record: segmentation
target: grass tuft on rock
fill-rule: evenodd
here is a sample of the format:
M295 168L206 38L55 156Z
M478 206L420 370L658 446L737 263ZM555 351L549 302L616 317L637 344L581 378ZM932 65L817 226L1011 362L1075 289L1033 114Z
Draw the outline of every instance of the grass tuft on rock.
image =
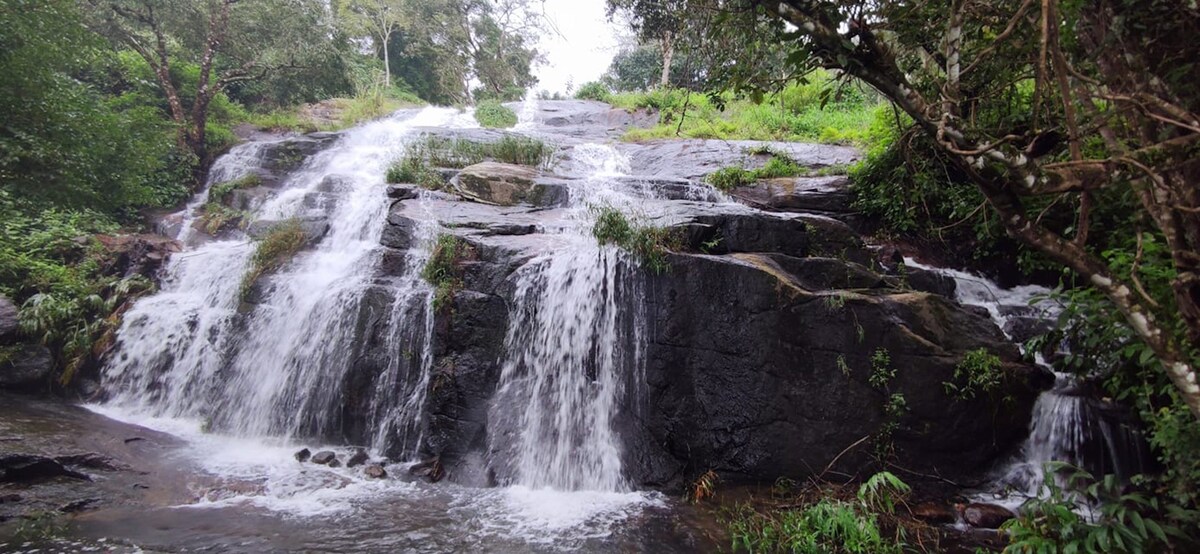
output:
M518 117L514 111L504 106L500 102L493 100L487 100L477 104L474 114L475 118L481 126L488 128L509 128L515 126L518 121Z
M730 166L722 168L706 176L705 180L714 187L725 192L729 192L738 187L751 185L760 180L787 177L795 177L808 175L809 169L801 166L788 155L764 146L750 150L749 153L756 155L770 155L771 157L762 167L752 170L745 169L739 166Z
M435 241L430 257L422 271L422 277L435 288L433 304L435 310L439 310L447 306L454 296L462 287L460 263L474 253L471 246L452 234L444 233L439 235Z
M262 185L262 178L256 173L249 173L241 177L213 185L210 189L208 197L209 202L224 203L230 194L235 190L246 189L256 187Z
M435 168L462 168L489 160L505 163L538 167L548 167L554 158L555 147L537 139L519 136L506 136L495 142L484 142L458 138L429 136L408 145L405 154L389 168L386 179L390 183L412 183L433 190L439 190L445 187L445 180Z
M307 236L299 221L295 219L289 219L273 227L257 244L256 249L250 260L250 266L241 283L241 292L243 299L253 284L266 273L275 271L291 260L307 241Z
M594 236L600 244L612 244L633 254L644 264L658 275L670 269L666 258L666 252L680 248L681 239L676 231L653 226L636 224L620 211L610 206L593 207L597 217L592 230Z

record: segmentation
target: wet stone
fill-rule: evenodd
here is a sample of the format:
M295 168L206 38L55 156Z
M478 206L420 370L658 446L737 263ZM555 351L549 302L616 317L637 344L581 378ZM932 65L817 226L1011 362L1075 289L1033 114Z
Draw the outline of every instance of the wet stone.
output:
M367 477L377 479L386 478L388 475L385 469L381 465L375 464L367 465L364 471Z
M310 451L308 448L304 448L294 454L295 459L299 462L305 462L309 460L312 456Z
M346 463L346 467L351 468L362 465L369 461L369 456L366 451L362 449L358 449L355 453Z
M968 505L965 509L963 513L964 520L969 524L975 527L991 529L997 529L1005 522L1015 517L1014 513L1006 508L993 504L974 503Z
M325 465L329 465L336 460L336 453L327 450L318 452L311 457L311 462L316 464Z
M342 466L342 463L336 458L335 458L328 462L328 467L333 468L338 468Z

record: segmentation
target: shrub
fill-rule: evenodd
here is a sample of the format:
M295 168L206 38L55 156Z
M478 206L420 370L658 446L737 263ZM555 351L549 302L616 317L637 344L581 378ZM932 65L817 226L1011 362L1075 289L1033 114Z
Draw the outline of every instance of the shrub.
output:
M1003 379L1003 374L1001 370L1002 363L999 357L990 353L985 347L968 352L956 366L954 380L962 385L951 382L943 382L947 393L960 400L968 400L973 398L979 393L990 393L999 387Z
M488 128L506 128L513 127L518 122L518 118L515 112L514 112L497 101L489 100L478 103L474 112L474 116L481 126Z
M750 185L761 179L802 176L808 174L808 169L801 166L785 153L778 152L768 146L760 146L746 150L751 155L762 155L766 154L771 156L763 166L754 170L747 170L739 166L730 166L722 168L706 176L705 181L722 191L728 192L738 187Z
M600 244L613 244L633 254L654 272L661 274L670 268L666 260L666 252L680 247L681 237L672 230L651 226L636 225L617 209L609 206L593 208L596 218L593 228L593 235Z
M1111 475L1099 480L1086 472L1060 462L1047 463L1043 487L1048 493L1028 501L1022 508L1018 517L1003 524L1002 529L1010 536L1010 544L1003 550L1007 554L1044 553L1053 554L1083 552L1118 552L1135 554L1172 551L1170 537L1188 540L1179 527L1169 523L1167 519L1195 519L1196 512L1177 508L1168 515L1157 499L1134 492L1122 492L1122 485ZM1064 476L1071 493L1065 492L1056 480ZM1085 509L1093 513L1094 520L1081 515Z
M609 103L612 98L612 93L607 86L598 81L594 81L582 85L575 95L575 99L592 100Z
M241 290L243 298L248 293L251 286L266 273L276 271L289 261L307 243L307 235L297 219L289 219L273 227L258 243L250 261L250 266L241 284Z
M705 177L706 182L718 189L727 192L731 191L736 188L753 184L756 180L755 173L737 166L730 166L719 169Z

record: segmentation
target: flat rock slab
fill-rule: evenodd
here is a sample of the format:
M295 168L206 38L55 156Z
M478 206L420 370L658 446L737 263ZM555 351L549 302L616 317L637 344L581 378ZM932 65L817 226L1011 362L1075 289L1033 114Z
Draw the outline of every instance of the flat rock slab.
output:
M755 208L774 211L822 212L842 213L851 211L850 182L848 176L824 176L816 177L781 178L762 181L749 186L735 188L730 194L735 200Z
M541 173L534 167L494 162L483 162L463 168L452 183L456 192L466 198L481 203L504 206L513 206L519 204L541 205L545 191L537 186L536 180Z
M804 143L753 141L733 141L694 139L681 140L659 140L635 144L621 144L618 149L629 155L632 174L654 177L666 177L702 180L707 175L719 169L730 166L740 166L750 169L762 166L772 156L748 154L751 150L767 148L773 151L786 154L802 167L819 168L848 165L859 160L862 154L856 149L849 147Z

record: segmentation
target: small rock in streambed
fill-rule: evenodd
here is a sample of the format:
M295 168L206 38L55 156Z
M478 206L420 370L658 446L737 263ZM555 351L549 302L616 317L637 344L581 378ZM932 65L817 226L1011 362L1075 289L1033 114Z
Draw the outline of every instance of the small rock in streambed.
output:
M1002 524L1011 519L1015 518L1015 514L1010 510L1001 506L993 504L973 503L968 505L963 512L964 520L969 524L975 527L990 529L998 529Z
M445 471L441 463L439 458L432 458L432 459L416 464L409 469L411 475L423 476L427 478L430 483L435 483L441 480L445 475Z
M88 498L71 502L60 507L58 511L65 513L76 513L96 509L97 504L101 503L101 498Z
M294 454L294 456L297 461L302 463L308 461L311 457L311 453L308 448L304 448Z
M0 495L0 504L21 502L22 498L22 495L13 493L11 494L6 494Z
M365 450L360 448L356 452L346 463L346 467L351 468L366 464L369 460L369 455Z
M325 465L331 465L331 463L337 460L336 455L334 452L326 450L318 452L311 457L311 462L316 464Z
M342 463L336 457L328 463L328 467L333 468L337 468L342 466Z
M371 464L366 467L364 471L367 477L377 479L382 479L387 477L388 475L385 469L381 465L375 464Z

